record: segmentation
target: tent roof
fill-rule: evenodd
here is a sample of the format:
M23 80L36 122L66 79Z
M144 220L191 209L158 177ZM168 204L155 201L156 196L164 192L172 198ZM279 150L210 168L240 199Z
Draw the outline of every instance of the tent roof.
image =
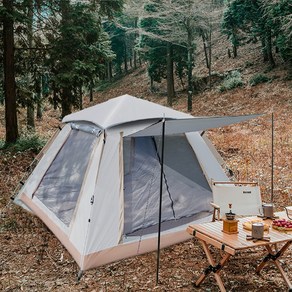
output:
M197 117L175 120L165 120L165 134L167 135L184 133L191 132L202 131L213 128L217 128L237 123L249 120L261 116L261 114L256 114L252 115L235 116L211 117ZM130 135L131 137L154 136L161 135L162 131L162 126L163 120L153 124L148 127Z
M123 95L109 100L105 102L68 115L63 118L64 123L76 121L86 121L91 122L104 129L106 129L121 124L141 120L160 119L164 117L167 119L174 119L191 118L192 116L161 105L128 95Z

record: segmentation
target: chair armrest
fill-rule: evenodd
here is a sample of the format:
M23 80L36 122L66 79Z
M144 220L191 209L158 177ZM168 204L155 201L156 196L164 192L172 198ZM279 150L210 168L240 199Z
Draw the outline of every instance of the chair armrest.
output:
M219 209L220 211L220 206L212 202L209 204L215 209Z
M216 221L217 219L219 222L220 218L220 206L212 202L209 204L214 208L213 213L212 222Z

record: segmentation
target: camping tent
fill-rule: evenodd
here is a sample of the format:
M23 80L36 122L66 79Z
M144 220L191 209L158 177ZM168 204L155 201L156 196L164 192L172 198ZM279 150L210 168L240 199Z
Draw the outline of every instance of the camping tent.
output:
M161 138L160 123L162 119L170 123L166 126L162 203L161 248L188 239L189 235L185 231L186 225L194 221L199 222L211 220L210 203L213 199L211 185L211 180L228 181L227 177L210 149L198 131L211 127L221 126L249 119L250 117L195 118L187 114L128 95L124 95L67 116L63 120L64 126L43 151L42 157L17 196L17 201L23 204L39 217L53 232L76 260L81 270L85 270L131 256L155 250L157 240L159 192L160 180Z

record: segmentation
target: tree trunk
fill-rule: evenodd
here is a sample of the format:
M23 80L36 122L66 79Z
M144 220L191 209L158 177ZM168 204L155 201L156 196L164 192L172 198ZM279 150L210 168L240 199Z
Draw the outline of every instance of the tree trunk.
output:
M89 91L90 89L90 95L89 93L90 97L90 102L94 101L93 100L93 88L94 84L93 86L93 81L91 78L90 82L90 86Z
M35 130L35 126L34 111L35 113L34 109L34 105L32 104L28 104L27 107L27 130L29 131L33 131Z
M83 103L82 88L82 84L79 88L79 91L77 88L77 93L79 96L79 109L82 110L83 108Z
M70 85L68 83L67 87L63 86L63 87L60 94L61 100L61 104L62 112L61 114L62 118L67 115L71 113L72 100L72 96L71 89ZM60 2L61 20L61 24L65 27L69 26L68 25L69 20L70 0L62 0ZM64 37L61 31L61 38L65 38Z
M192 77L192 47L188 47L188 66L187 64L188 70L188 74L187 72L188 78L188 91L187 106L187 110L191 112L192 110L192 98L193 94Z
M204 50L205 59L206 63L206 67L209 68L209 64L208 53L207 47L208 47L206 44L207 41L206 40L204 33L202 33L202 37Z
M126 39L125 37L124 44L124 69L127 74L128 71L127 56L127 44Z
M13 19L12 17L13 13L13 0L3 0L3 7L7 10L3 18L3 45L4 79L5 108L6 135L6 143L13 143L17 141L18 135L17 113L16 98L15 70L14 63L14 42Z
M292 78L292 60L290 57L290 60L286 61L289 63L287 65L288 69L288 73L287 77L291 79L288 80L291 80Z
M209 72L209 87L211 90L211 84L212 86L211 82L212 64L212 33L211 26L210 24L209 38L208 45L209 61L208 74Z
M112 61L108 62L108 67L107 65L108 73L108 80L111 80L113 76L112 71L112 62L110 62Z
M54 110L57 110L58 106L58 95L57 90L55 86L55 83L53 83L53 104Z
M192 106L193 88L192 79L193 61L193 39L192 30L190 29L188 29L188 39L187 58L187 66L188 86L187 105L187 110L191 112L192 110ZM189 28L191 27L189 23L188 26Z
M34 109L34 105L33 92L31 91L27 106L27 128L30 132L35 130ZM27 4L28 8L28 12L27 19L28 17L27 37L28 47L30 48L32 47L33 37L32 25L33 23L33 0L29 0ZM29 86L33 83L32 76L32 50L29 50L28 52L29 60L28 58L29 61L26 67L27 67L28 80Z
M231 58L231 52L229 48L227 49L228 57L229 58Z
M172 103L175 96L174 83L174 78L173 69L174 71L173 64L173 49L171 43L168 42L167 45L167 102L169 106L172 106Z
M137 69L137 54L135 48L133 52L134 65L134 69Z
M151 92L154 92L154 81L152 77L150 75L150 88Z
M130 66L132 69L133 67L133 62L132 55L129 60Z
M68 88L63 88L61 94L61 99L62 111L61 116L62 118L71 113L71 90Z
M262 52L263 54L263 61L265 62L269 60L267 51L266 40L264 37L261 37Z
M43 70L42 71L39 78L39 83L37 95L37 118L38 120L42 120L43 114L43 98L46 91L45 88L46 84L45 83L45 76ZM37 29L40 30L42 29L42 22L40 18L38 18L37 23ZM41 4L38 0L36 4L38 12L39 13L41 13Z
M42 120L43 113L42 110L42 104L41 99L37 104L37 118L38 120Z
M233 50L233 58L236 58L238 56L237 51L237 46L235 45L234 44L232 48Z
M268 29L266 33L266 48L268 60L270 64L271 67L275 67L275 62L273 57L272 46L272 38L271 29Z

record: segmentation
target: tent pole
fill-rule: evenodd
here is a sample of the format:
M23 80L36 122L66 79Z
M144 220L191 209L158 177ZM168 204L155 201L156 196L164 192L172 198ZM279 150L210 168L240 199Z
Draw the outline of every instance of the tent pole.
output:
M157 261L156 280L156 285L158 285L159 281L159 273L160 253L160 240L161 230L162 204L162 200L163 180L163 175L164 171L163 167L164 163L164 150L165 130L165 119L163 119L162 122L162 138L161 157L161 169L160 184L160 188L159 207L159 212L158 231L158 237L157 256Z
M274 194L274 115L272 112L272 144L271 148L272 146L271 152L272 150L271 165L271 202L273 202Z

